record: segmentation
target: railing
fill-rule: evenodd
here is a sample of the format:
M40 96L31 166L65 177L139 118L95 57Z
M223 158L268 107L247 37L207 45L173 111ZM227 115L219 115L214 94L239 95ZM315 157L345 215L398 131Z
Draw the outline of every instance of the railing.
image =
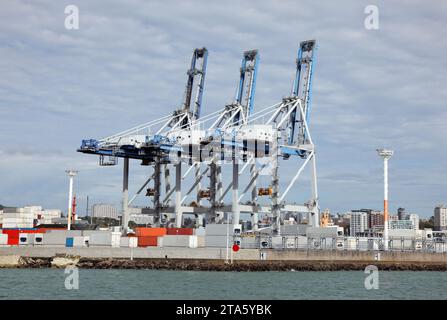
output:
M357 237L319 237L291 236L273 237L268 235L262 236L257 235L256 237L242 237L241 244L242 248L260 249L289 250L326 250L349 251L383 251L384 246L382 238ZM437 241L406 237L390 237L389 242L388 251L397 252L420 252L443 253L447 252L447 241Z

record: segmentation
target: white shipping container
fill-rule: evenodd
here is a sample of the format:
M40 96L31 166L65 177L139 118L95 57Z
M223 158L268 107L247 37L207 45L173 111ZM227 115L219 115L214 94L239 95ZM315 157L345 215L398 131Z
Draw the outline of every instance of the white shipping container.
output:
M138 247L138 238L136 237L129 237L129 247L135 248Z
M112 232L111 235L111 246L114 247L120 247L121 232Z
M138 238L136 237L127 237L121 236L120 239L120 247L132 247L130 248L137 247L138 245Z
M249 249L254 248L259 248L259 239L255 237L242 237L241 240L241 248L245 248Z
M120 247L130 247L130 238L128 237L121 237L120 242Z
M197 248L198 243L197 236L191 235L166 235L162 237L158 237L158 239L157 246L164 247L182 247Z
M76 236L74 237L73 238L73 247L86 247L89 241L89 237L81 236Z
M228 233L231 237L233 234L233 224L228 225L226 224L207 224L205 228L206 237L207 236L226 236L228 230Z
M66 243L66 233L64 232L48 232L43 235L43 245L46 246L57 246L57 247L61 246L65 247Z
M203 236L197 235L197 247L205 247L205 236Z
M7 245L8 243L8 234L6 234L0 233L0 246Z
M201 227L194 229L194 235L201 236L205 236L206 232L205 228L204 227Z
M19 245L25 245L23 246L31 245L32 243L32 239L34 235L35 234L25 233L19 233Z
M65 237L71 237L82 236L82 230L49 230L45 233L48 234L59 234L64 236Z
M111 232L107 231L97 231L90 234L90 240L89 242L90 246L111 246L112 244L112 236Z
M206 235L205 238L205 246L208 247L214 247L223 248L230 247L232 246L233 238L232 236L230 237L215 235Z
M33 235L32 240L32 244L35 246L41 246L43 243L43 234L41 233L36 233L34 234Z
M273 236L271 241L272 245L273 248L277 248L278 249L283 248L283 237L281 236Z
M317 238L325 236L326 237L332 237L343 236L343 228L338 226L329 226L327 227L307 227L306 231L306 235L309 237L313 238Z

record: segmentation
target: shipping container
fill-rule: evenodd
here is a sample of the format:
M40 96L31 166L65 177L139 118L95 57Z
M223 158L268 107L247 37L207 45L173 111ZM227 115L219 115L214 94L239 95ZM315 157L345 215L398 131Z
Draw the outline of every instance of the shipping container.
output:
M335 226L328 226L326 227L307 227L306 231L306 235L311 238L330 237L340 237L344 236L344 234L343 227Z
M298 224L294 225L282 225L281 228L281 235L291 235L296 236L300 235L301 236L305 236L306 234L306 230L308 226L309 225L301 224Z
M46 246L61 247L65 247L66 243L66 233L64 232L46 232L43 236L43 245Z
M167 229L165 228L154 228L137 227L135 230L137 237L152 236L162 236L166 235Z
M130 247L130 241L129 239L131 238L127 237L121 237L120 242L120 247Z
M89 244L89 236L77 236L73 237L73 247L87 247Z
M197 235L197 247L205 247L205 236L199 235Z
M91 246L111 246L112 244L112 232L108 231L98 231L91 233L89 237L90 237L89 244Z
M206 231L204 227L200 227L192 230L194 230L194 235L200 236L204 236L206 235Z
M169 235L193 235L193 233L194 229L190 228L167 228L167 230L166 234Z
M271 240L272 248L276 249L280 249L284 248L283 237L281 236L272 236Z
M206 235L205 238L205 246L208 247L217 247L222 248L231 247L233 244L233 238L232 236L226 237L228 236L218 235Z
M12 229L8 230L4 229L3 228L2 233L8 235L8 245L18 245L19 243L19 236L20 230L14 229Z
M233 226L231 223L230 225L226 224L207 224L205 228L206 237L207 236L226 236L228 231L228 233L231 237L233 234Z
M120 247L121 232L112 232L111 235L111 246L114 247Z
M66 240L66 247L73 247L74 243L74 238L72 237L67 237Z
M120 247L137 247L138 245L138 238L136 237L121 237L120 240Z
M129 247L134 248L138 246L138 238L136 237L129 237Z
M153 246L157 246L157 239L160 237L154 236L140 236L142 237L138 237L138 247L144 247Z
M167 236L159 237L157 246L161 247L182 247L197 248L197 236L191 235L165 235Z
M84 235L81 233L84 231L80 230L74 230L58 229L54 229L52 230L47 230L46 233L57 234L62 234L66 236L67 237L71 237L80 236Z
M6 234L0 233L0 246L8 245L8 234Z
M38 246L43 244L43 234L41 233L34 233L33 236L32 240L32 244L35 246Z
M259 238L255 237L242 237L241 240L241 248L245 248L249 249L255 248L259 248Z
M29 233L19 233L19 245L23 246L32 245L33 234Z

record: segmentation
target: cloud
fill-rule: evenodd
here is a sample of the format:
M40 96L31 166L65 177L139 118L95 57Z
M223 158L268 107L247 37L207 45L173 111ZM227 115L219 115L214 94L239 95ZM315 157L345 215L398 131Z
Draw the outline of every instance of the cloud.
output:
M429 0L422 8L417 1L408 1L405 6L379 0L380 30L368 31L363 26L365 1L347 1L325 4L308 1L258 1L255 6L251 2L230 1L215 3L204 1L179 1L151 2L133 0L100 2L82 1L27 1L5 2L0 11L0 128L0 175L3 182L0 188L0 203L17 204L32 201L47 206L64 208L66 181L64 170L71 166L81 170L77 179L79 196L120 204L121 168L97 168L97 159L74 152L83 138L102 137L168 114L181 104L192 48L206 46L210 52L205 86L203 115L215 111L232 101L236 88L242 51L258 47L261 59L255 101L256 109L273 104L290 93L299 41L316 38L318 47L315 71L311 121L313 137L317 147L320 198L323 206L340 212L357 207L381 207L381 163L374 150L383 145L397 150L391 162L392 209L402 206L426 216L431 215L434 204L446 201L441 188L445 175L447 145L446 133L445 89L447 63L443 56L447 49L447 42L444 35L445 3ZM80 30L64 29L64 7L69 4L78 5L80 12ZM137 189L151 170L132 164L131 190ZM282 163L286 184L290 172L300 165L299 161ZM292 198L308 191L307 186L297 187ZM142 198L140 204L150 203Z

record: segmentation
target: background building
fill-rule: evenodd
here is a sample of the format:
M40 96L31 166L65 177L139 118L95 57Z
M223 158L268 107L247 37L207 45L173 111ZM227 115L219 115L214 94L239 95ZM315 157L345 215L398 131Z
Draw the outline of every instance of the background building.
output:
M384 224L384 217L383 212L379 211L371 210L368 214L368 228L371 229L375 227L376 226L383 226Z
M119 220L118 210L112 205L108 204L96 204L92 206L92 217L101 218L109 218Z
M447 208L443 205L439 205L435 207L434 212L434 229L438 231L443 230L447 230Z
M408 216L405 210L405 208L400 208L402 207L398 208L397 213L398 219L396 220L408 220Z
M391 214L389 216L389 221L398 221L399 219L398 215L396 213L395 215Z
M333 225L333 221L332 221L329 209L325 209L320 216L320 225L321 227L325 227Z
M418 230L419 228L419 216L416 214L413 213L409 215L409 220L412 221L414 228L414 229Z
M355 236L359 233L363 233L367 228L368 230L368 216L367 212L359 211L352 211L350 215L350 234L351 236Z

